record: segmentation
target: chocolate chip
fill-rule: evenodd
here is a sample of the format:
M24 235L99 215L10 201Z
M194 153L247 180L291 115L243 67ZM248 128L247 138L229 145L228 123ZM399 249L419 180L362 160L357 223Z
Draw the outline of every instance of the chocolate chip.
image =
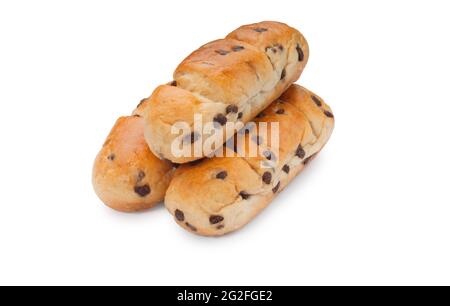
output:
M253 30L259 33L265 32L268 31L266 28L256 28Z
M262 137L258 136L253 136L252 139L257 145L260 145L263 141Z
M238 131L238 133L242 135L245 134L250 134L250 133L254 128L254 126L249 124L246 124L245 126Z
M226 108L226 114L233 113L238 113L238 107L236 105L232 104L233 105L228 105Z
M298 59L300 62L304 60L304 55L303 51L300 46L298 43L296 49L298 53Z
M192 144L197 141L200 137L200 134L196 132L192 132L192 133L183 137L183 142L190 142Z
M280 114L280 115L285 113L285 110L283 109L278 109L276 112L276 114Z
M279 44L274 44L276 45L266 47L265 50L266 52L271 51L274 53L277 53L278 51L278 50L282 52L284 49L284 47L283 46Z
M173 168L177 169L178 168L182 165L177 163L172 163Z
M263 182L267 184L270 184L272 179L272 174L269 172L265 172L262 177Z
M186 222L185 225L191 230L195 232L197 231L197 228L190 224L191 223Z
M243 46L241 46L237 45L239 46L234 46L232 47L232 51L237 52L238 52L245 49Z
M181 210L177 209L175 211L175 216L178 221L183 222L185 219L184 213Z
M116 157L115 154L110 154L107 158L108 160L113 161L114 161Z
M263 153L264 157L268 160L272 160L273 154L272 156L272 152L268 151L264 151Z
M321 107L322 105L322 103L316 96L312 95L311 97L312 99L318 107Z
M238 119L242 119L243 115L243 113L241 112L239 112L237 118Z
M213 215L211 216L210 216L209 220L211 224L217 224L223 221L225 219L221 216L217 215Z
M177 84L177 80L176 82L175 80L170 83L171 86L175 86L176 88Z
M218 50L215 51L215 52L223 56L228 54L230 52L225 50L220 49Z
M134 189L134 190L139 196L144 197L151 193L151 189L149 185L147 183L146 185L140 186L136 186Z
M140 170L142 171L139 171L137 178L137 182L139 183L140 182L144 179L146 175L144 171Z
M218 230L220 230L224 228L224 225L219 225L215 228Z
M334 115L330 112L326 110L325 109L324 113L327 117L332 118L334 118Z
M238 153L238 150L237 145L238 144L234 143L234 140L233 141L233 143L229 144L227 144L227 147L231 149L236 153Z
M282 71L280 80L284 80L284 79L286 75L286 69L283 69Z
M296 152L296 156L302 159L305 157L305 152L301 145L301 144L297 147Z
M221 179L224 180L227 176L227 171L223 171L219 172L216 176L217 179Z
M261 118L265 117L265 115L262 111L262 113L260 113L255 117L257 118Z
M276 186L272 189L273 193L275 193L279 190L280 186L280 182L278 182Z
M242 191L238 194L241 196L243 200L246 200L250 198L250 194L246 193L248 192Z
M285 164L282 169L286 174L289 174L290 170L290 169L289 165Z
M213 119L213 121L218 123L222 126L226 124L227 122L227 118L222 114L217 114Z

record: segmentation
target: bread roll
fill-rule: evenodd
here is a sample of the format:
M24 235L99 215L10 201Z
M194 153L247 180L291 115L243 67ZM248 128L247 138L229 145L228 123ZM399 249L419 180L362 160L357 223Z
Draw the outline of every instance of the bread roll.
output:
M191 164L183 165L176 170L165 197L165 204L170 213L174 215L177 223L189 231L200 235L217 236L232 232L242 227L250 221L271 202L275 195L285 187L323 147L331 135L334 125L334 117L329 107L317 95L298 85L292 85L280 98L273 103L257 118L255 122L279 123L279 151L277 155L272 150L273 139L263 139L257 135L258 129L245 135L245 142L253 141L258 144L262 153L254 157L248 157L248 146L237 145L237 151L246 153L235 157L216 157ZM235 153L228 147L223 148L227 154Z
M205 133L203 129L199 131L194 130L182 137L172 134L171 129L176 122L185 122L193 128L195 114L202 114L202 123L215 122L218 131L214 137L219 139L218 143L223 144L228 137L232 137L234 130L225 124L229 122L247 122L251 120L277 98L294 82L298 79L307 62L309 54L308 44L300 32L283 23L267 21L240 27L222 39L211 42L201 47L186 58L177 68L174 73L174 81L156 88L151 97L139 105L136 112L145 118L145 137L153 153L161 158L168 159L177 163L185 163L205 157L219 148L213 147L202 151L200 156L176 156L172 149L172 143L181 144L185 139L204 142L210 135Z
M151 153L144 139L144 123L142 118L137 116L119 118L112 129L96 159L93 170L93 186L100 199L107 205L115 210L127 212L136 211L149 208L162 201L173 173L173 166L169 161L161 160Z

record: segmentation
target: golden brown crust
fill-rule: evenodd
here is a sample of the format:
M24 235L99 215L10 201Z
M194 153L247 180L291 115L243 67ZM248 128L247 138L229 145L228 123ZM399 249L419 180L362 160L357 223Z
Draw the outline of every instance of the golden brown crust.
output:
M150 208L163 200L167 188L173 172L173 167L170 162L161 160L152 154L145 141L143 133L144 127L143 119L138 116L120 117L112 129L95 161L93 171L93 186L98 196L105 204L114 209L126 212L135 211Z
M227 39L233 39L248 43L267 55L275 70L280 72L285 67L297 62L307 62L309 55L309 47L305 38L295 29L283 23L271 21L264 21L259 23L242 26L234 31L227 35ZM294 81L298 79L302 70L298 70Z
M323 147L331 135L334 125L334 117L325 114L325 110L331 114L330 108L316 95L304 88L293 84L281 98L272 104L263 112L264 116L255 120L271 123L279 122L280 142L280 151L274 159L275 163L270 165L264 164L265 155L251 158L247 157L217 157L203 160L193 165L189 164L181 166L176 172L166 194L165 201L166 208L174 215L177 223L186 229L199 235L212 236L220 236L238 229L248 223L264 208L270 203L274 196L286 186ZM266 139L259 142L263 150L270 149L271 139ZM251 141L256 134L249 134L246 141ZM230 148L223 148L231 155ZM237 150L241 149L246 152L239 144Z
M179 65L174 74L174 79L177 83L177 86L211 100L227 104L239 104L244 101L247 97L257 94L262 86L269 82L273 72L270 62L265 54L256 49L251 45L231 39L222 39L207 44L196 50L190 55ZM238 47L242 48L238 52L232 50Z
M228 122L248 122L277 98L294 82L298 79L308 60L309 52L307 42L298 31L284 24L276 22L263 22L257 24L244 26L232 32L225 38L208 43L192 53L177 67L172 84L158 87L149 99L135 111L145 117L146 127L145 136L150 148L157 156L165 158L177 163L186 163L204 157L210 152L204 152L203 156L181 157L175 156L171 149L172 142L179 136L171 134L171 127L175 122L182 121L192 123L195 114L203 114L202 122L211 122L219 115ZM229 106L235 107L235 111L227 112ZM223 135L217 135L222 140L227 140Z

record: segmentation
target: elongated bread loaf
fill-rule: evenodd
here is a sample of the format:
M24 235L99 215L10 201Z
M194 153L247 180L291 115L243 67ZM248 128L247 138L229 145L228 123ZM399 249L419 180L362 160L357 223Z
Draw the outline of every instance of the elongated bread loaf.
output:
M94 189L101 200L107 205L115 210L129 212L150 208L162 201L173 173L173 166L169 161L161 160L151 153L144 139L144 122L140 116L119 117L95 161L92 176Z
M208 236L218 236L237 230L250 221L271 202L275 195L285 187L323 147L331 135L334 125L334 117L329 107L316 95L304 88L293 84L283 95L260 114L255 122L267 122L270 128L273 123L279 122L279 146L278 155L273 152L271 139L263 139L253 132L245 134L245 145L252 141L257 143L262 153L254 157L248 157L248 145L242 148L238 143L236 151L246 153L235 157L216 157L189 164L183 165L176 170L165 197L165 204L170 213L174 214L176 222L184 228L197 234ZM225 153L230 154L235 153L225 146Z
M211 42L201 47L186 58L175 70L173 83L157 87L152 95L137 107L135 113L140 114L145 118L145 137L153 153L161 158L165 158L177 163L184 163L199 159L219 149L215 147L204 148L200 156L177 156L172 149L172 143L181 145L187 139L194 143L198 141L204 142L212 134L205 134L204 130L197 131L193 128L194 122L194 114L201 114L203 124L214 122L218 131L213 137L219 139L218 143L222 144L235 133L225 123L241 121L245 123L251 120L277 98L294 82L299 78L307 62L309 54L308 44L300 32L283 23L266 21L260 23L242 26L222 39ZM188 135L176 135L171 132L172 125L178 122L185 122L194 129Z

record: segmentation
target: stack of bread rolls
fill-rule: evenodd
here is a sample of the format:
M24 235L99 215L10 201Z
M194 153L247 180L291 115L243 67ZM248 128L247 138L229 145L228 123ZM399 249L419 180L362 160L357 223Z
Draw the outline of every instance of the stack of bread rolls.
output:
M298 80L308 60L309 48L305 39L299 31L283 23L267 21L240 27L225 37L202 46L184 59L174 72L173 81L156 88L150 97L141 101L131 116L119 118L94 162L93 185L98 196L107 205L116 210L128 212L148 209L163 201L177 223L190 232L207 236L220 236L237 230L253 219L316 155L323 147L331 135L334 125L334 116L329 106L318 96L305 88L292 83ZM174 147L187 145L191 153L197 147L203 149L195 154L181 155L174 153ZM202 124L213 123L214 134L198 128L194 120L198 114ZM190 128L186 134L174 133L173 127L181 121ZM269 130L268 137L261 137L260 123L265 123ZM279 136L275 145L270 133L275 127ZM250 143L255 143L258 149L256 155L249 152ZM244 128L240 131L235 130L240 123ZM206 141L214 144L208 147Z

